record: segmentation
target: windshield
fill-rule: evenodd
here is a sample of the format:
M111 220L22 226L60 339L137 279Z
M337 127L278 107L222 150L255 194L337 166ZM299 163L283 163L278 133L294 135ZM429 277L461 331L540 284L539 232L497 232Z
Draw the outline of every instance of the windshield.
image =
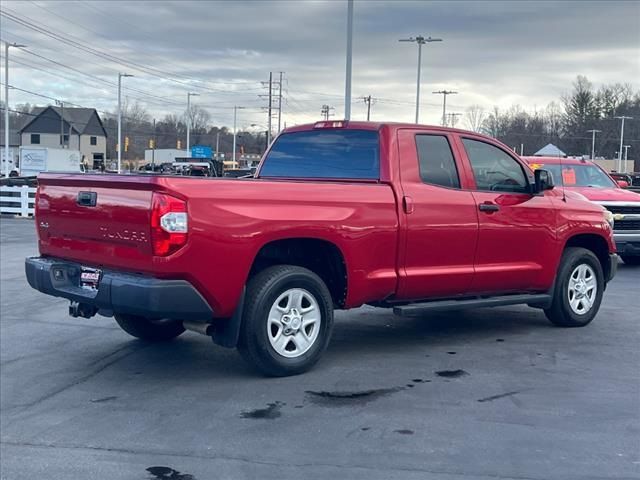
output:
M556 164L533 164L530 166L534 169L541 168L550 171L552 174L556 185L561 185L569 187L615 188L617 185L598 167L591 164L568 164L564 165Z
M294 132L281 135L275 142L266 158L260 171L260 177L310 178L329 179L337 178L379 180L378 132L370 130L356 130L320 129L311 131Z

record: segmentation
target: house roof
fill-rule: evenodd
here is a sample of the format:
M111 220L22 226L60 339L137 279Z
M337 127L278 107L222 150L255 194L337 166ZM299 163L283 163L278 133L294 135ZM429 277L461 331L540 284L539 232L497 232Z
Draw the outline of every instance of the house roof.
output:
M534 152L534 156L549 157L566 157L566 153L565 153L556 146L550 143L535 153Z
M67 107L63 108L56 106L49 106L45 107L36 107L33 111L34 117L20 129L20 132L26 131L36 120L46 114L45 112L52 112L58 120L62 114L64 122L68 123L75 132L81 134L90 134L107 136L106 131L96 110L92 108L77 108ZM98 122L92 121L94 115Z

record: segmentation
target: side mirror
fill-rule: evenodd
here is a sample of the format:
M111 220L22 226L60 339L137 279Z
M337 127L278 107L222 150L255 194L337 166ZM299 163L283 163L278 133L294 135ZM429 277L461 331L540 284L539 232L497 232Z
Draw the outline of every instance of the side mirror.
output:
M534 171L535 185L535 193L541 193L546 190L550 190L554 188L554 183L552 173L547 170L542 169L538 169Z
M623 180L617 180L617 184L622 188L627 188L629 187L629 183L627 181Z

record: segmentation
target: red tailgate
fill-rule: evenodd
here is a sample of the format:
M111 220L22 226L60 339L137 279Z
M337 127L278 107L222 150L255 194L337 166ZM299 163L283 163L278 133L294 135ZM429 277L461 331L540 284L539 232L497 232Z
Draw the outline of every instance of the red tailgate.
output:
M64 175L46 174L40 177L36 207L36 223L39 236L40 254L82 262L87 264L143 271L150 270L152 259L151 229L150 224L151 202L154 185L154 178L98 175Z

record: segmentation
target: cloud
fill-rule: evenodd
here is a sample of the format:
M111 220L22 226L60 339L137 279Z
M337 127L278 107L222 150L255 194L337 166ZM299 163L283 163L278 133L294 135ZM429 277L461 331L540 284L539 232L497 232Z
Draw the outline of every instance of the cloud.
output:
M122 59L112 62L52 39L2 17L2 39L27 43L29 51L73 68L75 72L27 53L11 50L11 85L66 101L110 111L115 110L117 73L122 70L136 75L125 80L125 95L144 104L154 116L184 111L187 90L202 93L193 101L209 109L215 123L231 124L233 104L250 107L240 113L240 124L266 123L264 87L269 72L285 71L284 119L288 124L317 120L323 103L335 106L337 118L343 113L345 51L346 1L301 1L135 2L101 1L59 2L3 2L3 10L31 23ZM398 43L399 38L421 34L444 38L444 42L425 45L423 52L423 121L439 123L441 97L430 93L445 88L460 91L449 100L450 111L462 112L471 104L506 107L516 102L528 109L543 107L569 89L576 74L586 74L594 84L622 82L640 89L640 2L390 2L356 0L354 22L353 117L363 118L367 107L359 97L370 94L377 99L372 108L372 119L413 120L417 53L415 44ZM45 102L42 98L14 91L11 102Z

